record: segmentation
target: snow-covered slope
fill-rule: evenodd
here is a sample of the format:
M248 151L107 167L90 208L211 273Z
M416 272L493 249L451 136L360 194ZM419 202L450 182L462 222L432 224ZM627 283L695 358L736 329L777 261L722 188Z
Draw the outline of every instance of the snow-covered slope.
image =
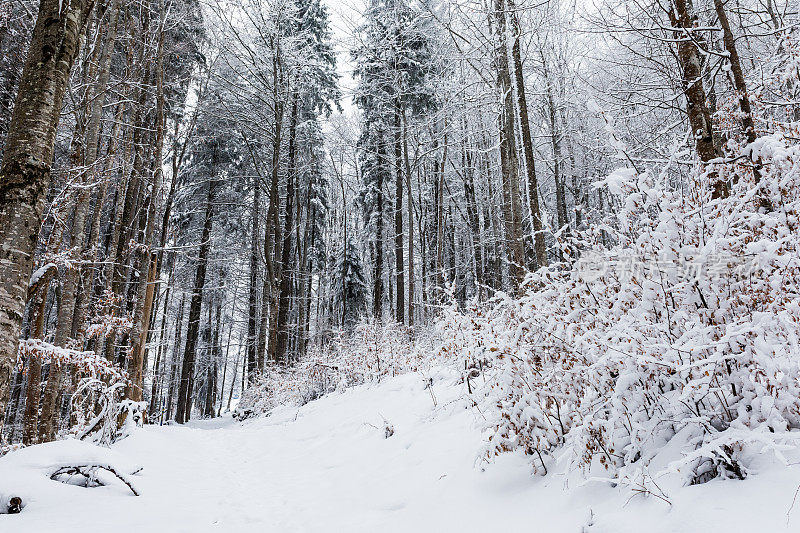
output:
M671 506L655 498L636 496L631 490L598 482L580 484L578 475L531 476L523 457L508 455L489 465L475 462L481 443L479 411L468 407L453 376L443 372L435 376L432 391L419 374L410 374L332 394L298 409L283 408L270 417L239 424L227 419L194 423L187 427L145 427L107 451L74 440L30 448L0 458L0 494L21 493L28 506L19 515L0 515L0 532L106 531L151 533L189 531L360 532L384 531L533 532L704 532L797 531L800 526L800 502L791 509L800 481L800 468L780 466L765 456L761 469L744 481L714 481L697 487L667 488ZM141 465L145 469L130 478L141 496L136 498L121 482L90 489L49 481L48 474L57 466L78 460L112 462L129 474ZM386 438L387 421L395 433Z

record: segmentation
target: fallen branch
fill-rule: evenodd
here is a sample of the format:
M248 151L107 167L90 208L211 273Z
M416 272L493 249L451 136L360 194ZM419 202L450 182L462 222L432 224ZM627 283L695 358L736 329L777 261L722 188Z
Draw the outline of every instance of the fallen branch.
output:
M140 494L126 475L120 473L112 466L107 464L103 464L89 463L91 464L71 465L61 467L51 474L50 480L61 481L59 478L66 475L71 476L79 475L86 478L85 486L90 487L95 482L97 487L105 485L97 479L96 475L98 470L104 470L114 475L128 487L136 497Z

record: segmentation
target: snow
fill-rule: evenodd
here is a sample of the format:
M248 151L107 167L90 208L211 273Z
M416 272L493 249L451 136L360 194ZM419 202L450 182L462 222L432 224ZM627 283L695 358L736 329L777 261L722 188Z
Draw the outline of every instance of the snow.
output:
M800 503L792 507L800 482L799 467L779 465L771 454L755 460L746 481L719 480L686 488L665 480L662 486L673 505L603 482L584 481L575 473L554 471L545 477L532 476L526 457L506 453L490 465L475 460L482 443L482 416L463 399L464 387L450 370L432 371L433 390L426 389L422 375L412 373L326 395L300 408L278 407L270 417L237 423L228 417L181 426L145 427L108 449L71 439L19 450L0 459L0 497L22 496L27 504L20 515L0 515L0 531L28 532L59 531L171 532L176 531L292 532L339 531L441 531L490 532L494 531L605 532L796 531L800 524ZM48 480L56 467L78 462L105 462L130 475L144 467L130 478L142 495L136 498L121 482L110 481L108 486L89 489ZM385 438L387 424L393 426L394 434Z
M36 285L49 270L56 267L56 263L49 262L39 268L33 272L29 281L29 286Z

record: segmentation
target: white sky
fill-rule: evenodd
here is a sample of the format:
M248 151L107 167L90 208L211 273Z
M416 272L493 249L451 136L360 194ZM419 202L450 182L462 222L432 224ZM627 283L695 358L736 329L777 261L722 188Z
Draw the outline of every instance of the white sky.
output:
M343 94L343 98L341 104L345 114L351 113L354 109L351 92L355 86L355 81L352 76L353 66L350 60L349 52L352 47L354 30L361 23L361 15L366 4L366 0L323 0L329 11L337 55L337 69L341 75L340 84Z

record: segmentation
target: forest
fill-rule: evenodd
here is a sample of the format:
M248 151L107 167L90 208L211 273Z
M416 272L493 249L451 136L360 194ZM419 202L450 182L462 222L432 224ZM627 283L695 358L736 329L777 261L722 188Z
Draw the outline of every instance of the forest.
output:
M437 410L456 402L476 416L480 441L468 450L479 465L504 464L509 455L536 478L570 471L672 506L671 475L685 488L723 479L749 480L766 456L791 466L800 433L800 5L792 0L131 0L1 0L0 9L0 493L0 513L20 511L31 500L2 483L2 463L46 444L116 449L149 428L208 427L217 419L246 428L319 401L335 402L362 386L377 388L411 375L424 378L424 398ZM134 490L130 476L100 459L59 465L49 479L82 476L91 487L103 467ZM401 428L381 414L368 423L388 441Z

